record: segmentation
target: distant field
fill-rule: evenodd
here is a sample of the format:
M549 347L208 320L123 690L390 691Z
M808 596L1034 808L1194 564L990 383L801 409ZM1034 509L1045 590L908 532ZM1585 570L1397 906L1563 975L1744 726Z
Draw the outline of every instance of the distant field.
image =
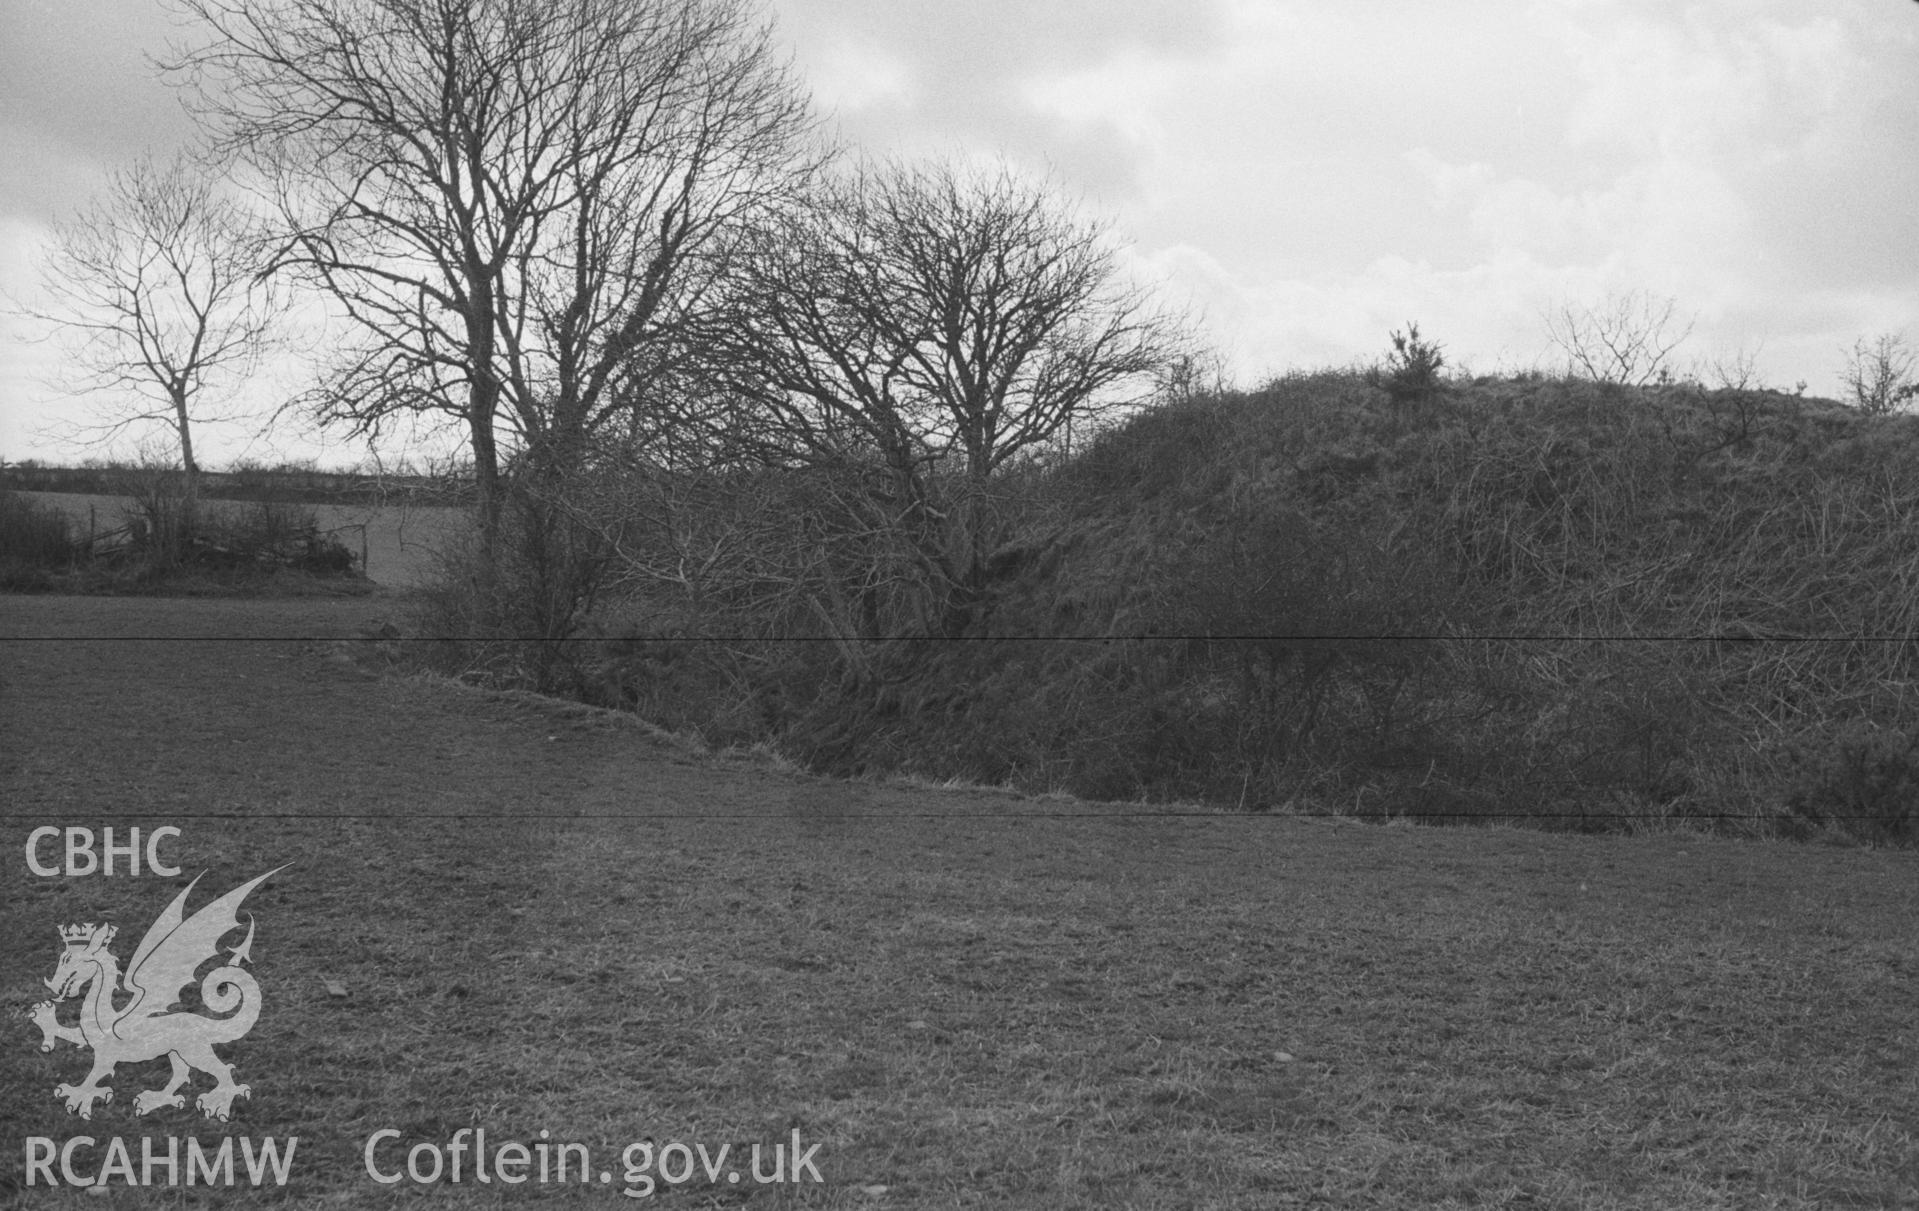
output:
M435 557L460 535L468 514L462 509L435 506L311 505L283 505L274 507L312 510L323 530L335 532L340 541L357 555L364 551L368 578L388 587L401 589L417 587L432 573ZM71 493L22 492L23 496L60 507L85 527L104 532L123 526L129 498ZM205 502L208 508L224 511L245 511L262 507L254 502L216 500Z

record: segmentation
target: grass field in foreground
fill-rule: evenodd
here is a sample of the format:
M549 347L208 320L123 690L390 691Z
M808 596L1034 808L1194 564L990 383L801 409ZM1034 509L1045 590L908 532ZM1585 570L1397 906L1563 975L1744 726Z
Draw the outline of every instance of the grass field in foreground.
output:
M815 1143L823 1185L685 1184L670 1205L890 1207L1913 1207L1919 1196L1919 854L1677 838L1416 829L820 781L754 761L702 757L603 712L373 672L336 644L390 602L0 598L0 793L6 930L0 934L0 1193L39 1206L43 1192L21 1190L25 1138L138 1136L300 1137L288 1185L244 1197L288 1205L515 1205L559 1199L617 1205L626 1142L721 1144ZM207 870L192 905L288 861L248 902L264 1010L251 1035L223 1049L253 1093L224 1126L175 1109L135 1119L131 1094L164 1082L163 1063L122 1069L116 1099L87 1124L67 1116L50 1091L83 1075L86 1056L67 1045L45 1056L26 1011L58 955L55 925L112 919L120 958L189 877ZM392 1170L416 1143L446 1144L461 1127L484 1127L490 1140L584 1142L610 1185L378 1185L365 1174L362 1149L376 1130L398 1129L377 1159ZM33 878L20 855L33 826L179 826L180 879ZM206 1193L114 1188L88 1205L195 1205Z

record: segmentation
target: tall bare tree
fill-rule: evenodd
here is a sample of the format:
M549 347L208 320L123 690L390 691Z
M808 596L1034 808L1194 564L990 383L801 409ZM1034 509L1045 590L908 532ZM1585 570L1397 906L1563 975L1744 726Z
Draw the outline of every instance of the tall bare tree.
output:
M996 474L1073 423L1141 401L1183 350L1178 326L1122 277L1108 229L1009 171L897 163L853 173L824 186L808 206L788 209L741 261L733 346L720 367L756 415L735 420L735 432L762 434L778 454L875 460L891 474L901 521L947 580L962 589L975 585L993 535L984 490ZM966 494L958 517L933 498L934 478L958 479Z
M971 170L949 163L873 167L826 185L811 207L786 211L782 222L763 231L759 247L742 269L750 304L741 315L764 355L742 384L808 441L833 445L840 431L855 430L902 461L953 460L981 481L1070 422L1139 402L1181 350L1175 325L1121 276L1107 226L1081 217L1042 187L1023 182L1010 169Z
M42 266L42 290L50 304L31 313L54 326L66 346L64 386L77 393L106 394L104 437L152 422L171 429L184 471L189 502L197 495L200 468L194 445L195 426L210 418L207 410L256 363L265 348L279 300L262 275L267 259L259 222L250 211L184 156L164 165L144 159L113 175L107 188L86 209L56 227L53 246Z
M226 144L272 176L288 234L279 261L325 288L361 336L323 390L320 413L368 430L399 411L442 411L464 424L475 462L485 533L498 530L504 455L518 449L549 466L565 466L639 394L633 379L670 370L675 332L701 308L739 222L808 171L809 103L774 50L752 0L175 0L212 34L174 65L197 82L199 103L229 133Z

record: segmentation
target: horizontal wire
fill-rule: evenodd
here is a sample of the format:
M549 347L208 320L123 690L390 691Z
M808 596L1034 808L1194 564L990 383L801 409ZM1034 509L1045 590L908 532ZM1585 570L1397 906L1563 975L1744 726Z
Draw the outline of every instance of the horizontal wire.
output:
M183 820L249 821L281 820L314 823L343 820L401 820L520 821L552 824L575 820L618 820L651 821L718 820L852 821L1006 819L1201 819L1218 820L1343 819L1361 821L1397 818L1426 820L1438 818L1488 820L1525 819L1663 821L1779 819L1756 813L1705 812L1674 816L1610 812L1510 812L1432 811L1368 814L1332 811L1260 810L1117 810L970 812L902 812L825 813L802 809L778 812L720 813L680 812L642 813L598 812L557 815L532 813L394 813L390 812L266 813L160 812L137 814L121 811L85 811L88 820L166 821ZM59 815L69 819L81 813L42 811L30 813L0 813L0 820L27 821ZM1880 819L1868 814L1821 814L1816 822Z
M1747 636L1711 635L1441 634L1353 635L1132 633L1106 636L891 636L851 639L822 636L761 637L741 636L576 636L553 639L534 636L445 636L233 635L192 636L170 635L0 635L0 642L201 642L505 643L554 644L599 643L611 646L681 644L844 644L1054 643L1107 644L1132 641L1329 643L1428 642L1585 643L1712 643L1734 645L1856 643L1919 643L1919 635L1819 635Z

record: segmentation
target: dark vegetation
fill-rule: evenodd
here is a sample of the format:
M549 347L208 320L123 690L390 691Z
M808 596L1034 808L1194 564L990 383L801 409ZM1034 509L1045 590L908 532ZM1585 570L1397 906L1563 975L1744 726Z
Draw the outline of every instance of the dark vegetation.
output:
M0 476L0 590L70 592L223 592L295 587L294 581L340 581L355 577L359 558L338 533L322 530L312 509L272 498L243 503L196 498L180 473L155 469L119 469L97 482L104 492L127 500L119 515L85 524L58 506L24 494L21 478L35 483L40 478L9 466Z
M425 625L443 666L472 677L569 693L725 744L770 742L817 770L846 774L892 771L1104 798L1195 799L1259 810L1327 811L1451 824L1516 820L1585 831L1687 826L1755 834L1909 842L1914 835L1915 741L1906 709L1919 572L1919 422L1768 391L1621 385L1536 377L1440 382L1437 351L1411 331L1381 371L1293 376L1251 393L1185 393L1138 412L1069 456L1058 448L996 477L975 515L993 519L989 552L955 627L952 592L916 571L915 548L887 525L887 482L864 463L693 473L611 467L549 516L576 520L506 544L504 595L490 607L468 579L433 597ZM952 516L950 493L981 493L973 480L931 481L937 515ZM532 633L524 605L546 605Z

